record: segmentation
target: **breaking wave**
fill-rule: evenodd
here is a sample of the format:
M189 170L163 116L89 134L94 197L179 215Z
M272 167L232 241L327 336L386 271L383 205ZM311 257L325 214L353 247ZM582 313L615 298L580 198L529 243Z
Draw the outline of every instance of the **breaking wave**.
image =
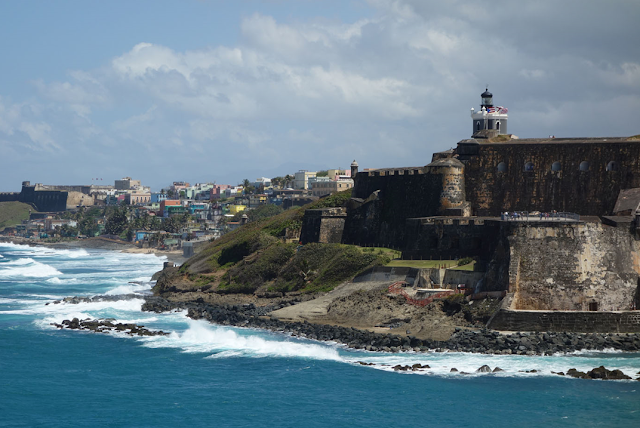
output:
M58 275L62 275L62 273L53 267L35 260L29 257L4 263L0 266L0 278L14 278L25 277L38 278L53 277Z

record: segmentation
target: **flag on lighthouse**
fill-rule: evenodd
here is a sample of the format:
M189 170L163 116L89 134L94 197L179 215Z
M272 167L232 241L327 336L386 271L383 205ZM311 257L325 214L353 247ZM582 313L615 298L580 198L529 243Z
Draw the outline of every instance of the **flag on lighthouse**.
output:
M508 109L505 107L499 106L495 106L497 107L489 107L487 110L488 113L499 113L504 114L508 113Z

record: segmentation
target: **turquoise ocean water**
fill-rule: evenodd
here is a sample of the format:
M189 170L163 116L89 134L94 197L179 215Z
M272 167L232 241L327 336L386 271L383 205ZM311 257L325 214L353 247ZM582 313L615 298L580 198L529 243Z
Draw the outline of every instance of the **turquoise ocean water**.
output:
M151 275L161 268L164 259L152 255L83 250L60 250L0 243L0 427L316 427L395 427L440 426L450 427L541 426L584 427L595 426L640 427L640 381L588 381L560 377L550 373L574 367L584 371L601 365L622 370L635 378L640 369L640 354L606 353L583 353L543 357L491 356L456 353L384 354L350 351L339 345L303 340L269 332L217 326L187 319L184 313L156 314L140 312L142 299L73 304L50 304L54 300L69 296L117 295L149 293ZM143 338L55 329L50 323L73 318L113 318L171 332L171 336ZM395 373L391 368L394 364L429 364L432 369L419 373ZM506 370L497 374L475 374L475 370L484 364ZM374 362L376 366L361 366L357 361ZM471 375L449 373L452 367ZM523 373L534 368L539 373Z

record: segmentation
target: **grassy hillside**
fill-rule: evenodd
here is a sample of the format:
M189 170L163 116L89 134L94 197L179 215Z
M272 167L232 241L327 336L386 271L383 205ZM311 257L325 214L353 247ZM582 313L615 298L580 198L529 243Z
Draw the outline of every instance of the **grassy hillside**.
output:
M300 208L291 209L273 217L250 223L220 238L183 264L177 274L166 282L159 281L161 288L171 287L171 283L180 282L184 290L192 289L209 290L221 293L252 293L258 290L274 292L301 291L306 292L327 291L370 266L387 263L390 259L382 252L364 251L354 246L335 244L308 244L300 247L297 243L287 243L284 238L288 230L300 230L305 209L339 206L344 205L351 195L348 190Z
M29 218L29 210L34 211L33 207L27 204L15 201L9 202L0 202L0 230L2 230L6 227L14 226Z

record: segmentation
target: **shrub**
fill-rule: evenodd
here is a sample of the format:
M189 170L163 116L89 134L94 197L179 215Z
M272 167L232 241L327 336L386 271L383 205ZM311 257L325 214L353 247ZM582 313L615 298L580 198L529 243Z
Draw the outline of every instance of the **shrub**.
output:
M475 260L473 258L469 257L465 257L460 259L459 258L457 265L459 266L463 266L471 263Z

